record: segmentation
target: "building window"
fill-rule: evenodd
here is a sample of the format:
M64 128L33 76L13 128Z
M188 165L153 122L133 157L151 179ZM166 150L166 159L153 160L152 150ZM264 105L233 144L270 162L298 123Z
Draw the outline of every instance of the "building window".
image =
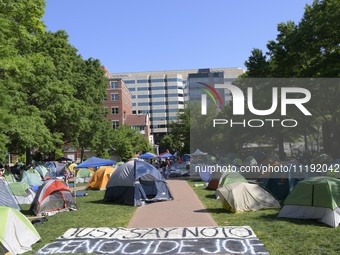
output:
M118 88L118 82L116 81L111 81L110 83L110 87L116 89L114 88Z
M135 80L124 80L124 83L127 84L134 84L135 82Z
M113 93L115 94L111 94L111 100L114 101L118 101L119 99L119 97L118 93Z
M119 107L113 107L112 106L111 111L113 115L117 115L119 112Z
M112 127L113 129L117 129L119 126L119 121L115 120L113 121L112 122Z

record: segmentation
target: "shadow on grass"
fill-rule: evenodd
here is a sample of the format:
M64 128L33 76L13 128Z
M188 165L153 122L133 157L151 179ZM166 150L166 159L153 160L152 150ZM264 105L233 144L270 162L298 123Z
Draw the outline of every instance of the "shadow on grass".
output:
M226 214L231 214L233 213L229 212L223 208L206 208L208 209L197 210L193 212L202 212L209 213L220 214L224 213L222 214L228 213Z
M292 224L304 226L309 226L309 225L317 227L323 227L330 228L334 229L332 227L325 224L321 222L316 221L318 220L301 219L283 218L276 218L276 220L283 222L287 222Z
M211 199L215 199L216 200L217 199L215 195L216 194L207 194L209 195L205 195L205 197Z
M295 219L291 218L277 217L278 213L271 213L273 214L261 215L260 218L264 220L273 221L273 220L281 222L285 222L297 225L306 225L306 226L310 225L320 227L326 227L333 228L330 226L326 225L323 223L316 220L308 219Z
M27 216L31 216L35 215L31 209L21 209L20 212L25 215Z
M86 201L82 202L85 203L100 204L112 204L114 203L109 203L104 201L106 200L100 199L98 200Z

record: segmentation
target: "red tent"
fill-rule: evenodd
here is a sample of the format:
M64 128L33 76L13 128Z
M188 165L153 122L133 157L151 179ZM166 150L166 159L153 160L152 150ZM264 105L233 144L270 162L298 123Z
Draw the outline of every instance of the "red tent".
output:
M77 209L75 201L70 189L66 185L60 181L56 180L49 180L40 187L31 206L31 208L36 215L41 215L50 212L57 212L63 210L73 210Z

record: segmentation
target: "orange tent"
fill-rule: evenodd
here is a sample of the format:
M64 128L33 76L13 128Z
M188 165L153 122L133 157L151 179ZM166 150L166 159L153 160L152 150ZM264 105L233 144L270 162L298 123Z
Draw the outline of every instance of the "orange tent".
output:
M105 190L106 188L107 183L109 180L111 176L111 174L116 170L111 166L101 166L93 175L89 181L88 184L87 189L94 189Z

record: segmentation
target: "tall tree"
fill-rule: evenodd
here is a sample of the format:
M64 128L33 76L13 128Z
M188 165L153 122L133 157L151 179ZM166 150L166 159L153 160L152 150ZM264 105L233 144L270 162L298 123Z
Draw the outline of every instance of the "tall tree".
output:
M270 57L267 60L259 50L255 49L245 65L249 68L246 77L259 77L264 74L264 77L274 77L279 78L286 77L305 78L316 77L320 78L325 77L340 77L340 22L340 2L336 0L315 0L312 5L307 5L301 21L297 24L293 22L281 23L278 26L278 34L275 40L269 41L267 45L268 52L265 54ZM296 129L296 133L305 134L314 132L318 129L315 125L322 119L324 145L326 152L335 155L340 153L340 135L338 131L339 127L338 98L340 92L338 84L334 80L329 82L321 81L322 85L314 83L309 89L311 90L313 99L309 106L314 117L304 121L302 120L305 129Z

